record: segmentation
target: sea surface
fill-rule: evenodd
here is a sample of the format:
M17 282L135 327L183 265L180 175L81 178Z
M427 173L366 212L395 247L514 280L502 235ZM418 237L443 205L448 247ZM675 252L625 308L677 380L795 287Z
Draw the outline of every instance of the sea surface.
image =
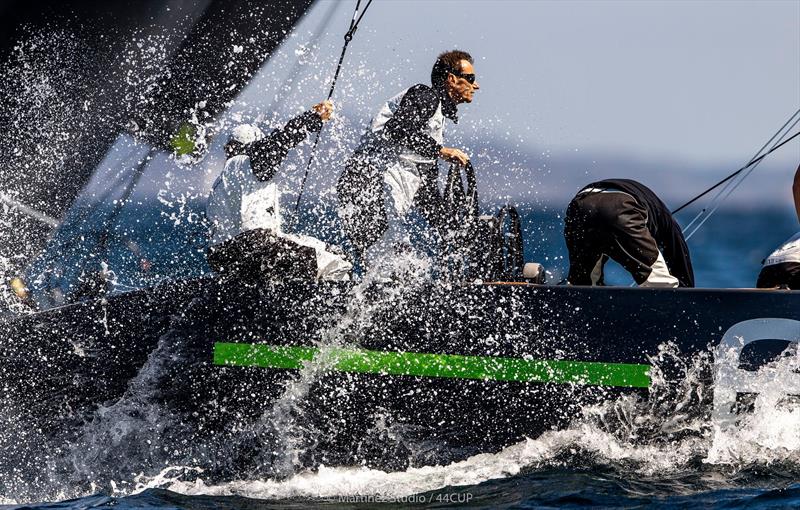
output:
M149 508L157 509L400 508L540 508L544 507L781 508L800 506L800 412L796 409L759 409L736 435L722 434L707 423L687 422L683 426L696 432L667 441L635 441L624 434L610 434L579 420L567 430L550 432L537 439L524 440L496 453L481 454L456 463L386 472L364 466L322 466L314 470L301 470L276 479L242 476L223 482L205 482L201 466L167 466L159 473L121 472L106 464L90 466L94 479L84 481L89 488L75 495L76 486L57 477L37 481L42 489L29 488L24 495L0 492L0 508L117 509ZM52 240L49 255L41 258L30 271L30 279L36 282L40 303L55 303L73 290L71 281L104 259L113 273L117 292L172 278L192 277L208 270L203 260L205 227L200 216L184 210L179 213L154 205L128 206L114 222L107 257L86 257L97 250L98 219L76 220ZM689 241L698 287L753 287L762 258L799 228L791 210L721 210ZM529 206L521 208L526 236L526 260L544 263L554 284L562 278L567 266L559 209ZM621 400L595 412L632 416L630 437L634 438L637 424L651 421L647 407ZM608 280L623 286L631 282L621 269L611 269ZM299 229L309 231L321 222L307 211ZM14 471L16 466L0 465L0 480ZM679 422L685 418L677 411L666 419ZM150 443L147 448L158 449L161 445ZM691 214L678 219L688 223ZM118 458L120 466L131 459Z
M105 226L102 208L90 203L71 211L70 218L52 240L42 256L30 267L28 280L33 286L51 289L60 285L67 294L80 273L97 269L100 259L106 259L115 273L117 289L121 291L153 285L162 280L198 276L209 271L205 259L207 225L204 220L204 203L189 200L178 207L155 203L126 205L107 229L110 233L104 258L97 255ZM793 210L786 206L779 208L722 209L713 214L689 240L697 287L712 288L754 287L763 258L800 228ZM548 272L549 283L557 283L565 277L569 265L563 235L563 207L519 204L524 239L525 261L542 263ZM284 218L289 230L316 236L348 249L335 214L329 207L319 210L302 210L300 219ZM630 285L633 279L611 260L606 269L606 282L617 285ZM686 210L677 219L682 226L693 222L699 210ZM485 204L482 213L495 213L503 204Z

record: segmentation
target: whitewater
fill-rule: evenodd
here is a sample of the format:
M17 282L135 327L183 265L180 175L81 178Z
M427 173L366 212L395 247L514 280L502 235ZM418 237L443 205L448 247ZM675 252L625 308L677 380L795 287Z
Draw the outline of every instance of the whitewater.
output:
M424 451L398 460L399 469L362 465L338 466L305 462L313 448L313 432L303 420L304 402L315 381L333 368L327 353L350 345L348 340L368 332L381 311L404 300L402 288L377 296L367 291L373 282L366 279L350 293L345 311L323 335L319 356L286 381L277 402L266 404L257 427L197 441L193 430L160 404L157 391L184 338L179 316L117 401L104 403L81 423L55 440L19 421L30 409L9 404L0 408L0 504L19 509L41 501L43 508L135 508L146 505L158 508L220 506L233 508L394 504L446 506L464 504L486 507L663 505L690 506L704 504L800 505L800 407L777 386L763 388L736 429L723 428L699 408L713 393L702 374L710 368L709 355L682 360L668 343L653 361L652 386L647 398L628 396L585 408L567 427L522 440L491 453L444 452L428 465L414 465ZM243 101L233 105L234 114L218 119L204 119L201 104L191 118L202 154L168 158L171 170L147 183L156 190L154 202L140 198L118 218L118 227L131 238L146 239L140 247L159 272L144 272L137 257L125 251L123 237L111 242L109 261L116 292L206 274L203 246L194 241L203 235L202 198L220 163L222 135L239 121L265 120L254 105ZM3 142L17 152L39 139L41 173L57 172L73 139L42 143L54 133L69 133L77 112L93 107L59 92L59 65L78 59L82 48L66 34L40 34L19 47L19 64L5 75L5 85L23 86L30 101L15 102L20 131L18 139ZM706 286L752 286L761 247L793 227L780 210L766 209L746 214L722 211L715 220L718 236L699 234L695 262L699 282ZM566 261L561 236L561 210L538 202L534 190L522 208L526 238L526 259L544 261L554 282L563 277ZM78 261L92 250L90 234L101 226L86 220L69 225L54 237L51 253L34 264L35 285L66 284L75 274ZM165 50L157 35L132 42L128 57L143 73L129 76L131 86L151 88ZM342 113L331 126L331 143L321 151L334 160L341 160L358 131L358 121ZM317 220L324 231L336 231L338 226L323 201L331 197L323 178L314 197L323 203L303 212L300 229ZM766 367L777 381L794 378L800 365L795 351ZM414 260L403 266L410 290L424 283L427 267ZM499 171L488 164L509 157L507 147L487 147L479 154L489 173ZM402 444L404 430L377 419L375 435ZM258 467L238 471L222 456L254 458ZM679 367L682 378L668 383L658 369L665 364ZM296 55L308 66L319 65L313 51L302 44ZM12 274L13 257L2 257L0 269L5 280ZM532 180L524 168L502 168L520 180ZM495 117L478 126L479 136L504 120ZM16 313L26 313L9 294L0 297ZM53 278L52 256L63 258L62 273ZM77 205L96 211L98 193ZM136 144L133 138L119 138L118 153ZM3 245L12 245L17 235L4 230ZM373 71L355 63L357 76L369 76ZM47 46L61 50L56 59L40 50ZM95 176L98 184L114 184L112 176ZM55 105L48 117L39 108L47 101ZM619 268L609 274L627 285ZM298 156L291 169L302 169L304 158ZM297 184L301 172L294 172L286 181ZM135 108L140 98L132 94L127 98ZM7 403L6 387L0 402Z

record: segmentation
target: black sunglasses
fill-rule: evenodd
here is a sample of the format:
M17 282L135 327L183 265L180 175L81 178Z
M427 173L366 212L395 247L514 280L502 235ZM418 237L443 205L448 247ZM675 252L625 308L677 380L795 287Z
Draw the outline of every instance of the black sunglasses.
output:
M469 82L470 84L474 84L476 78L474 73L463 73L460 71L451 69L449 72L454 75L462 78Z

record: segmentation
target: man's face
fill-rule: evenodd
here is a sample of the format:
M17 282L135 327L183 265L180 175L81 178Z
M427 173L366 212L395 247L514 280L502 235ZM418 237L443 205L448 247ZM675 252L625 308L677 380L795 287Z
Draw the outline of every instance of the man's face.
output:
M473 65L468 60L461 60L459 67L455 72L448 73L446 80L446 90L453 101L457 103L470 103L473 99L474 92L480 88L479 84L475 78L475 73Z

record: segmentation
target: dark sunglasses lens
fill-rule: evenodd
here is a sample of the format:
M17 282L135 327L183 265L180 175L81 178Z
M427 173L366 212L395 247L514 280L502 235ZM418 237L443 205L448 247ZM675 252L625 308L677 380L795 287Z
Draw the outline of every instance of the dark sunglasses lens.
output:
M459 71L451 71L449 72L455 76L462 78L469 82L469 83L474 84L475 80L475 74L473 73L466 74Z

